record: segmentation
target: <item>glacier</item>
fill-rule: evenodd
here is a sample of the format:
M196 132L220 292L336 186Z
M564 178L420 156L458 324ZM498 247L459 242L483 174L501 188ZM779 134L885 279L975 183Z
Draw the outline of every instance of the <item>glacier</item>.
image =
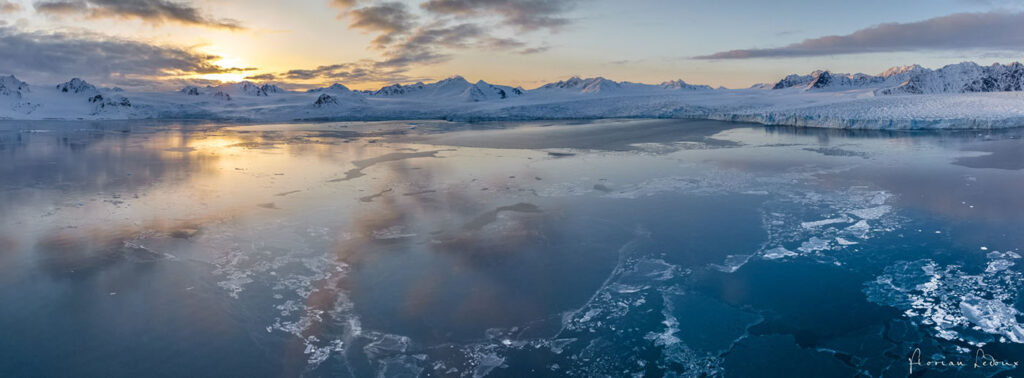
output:
M835 73L819 69L807 75L790 75L778 81L740 89L715 88L676 80L655 84L619 82L601 77L589 78L575 77L529 89L493 84L484 81L470 82L459 75L432 83L394 84L375 90L352 90L340 83L304 91L287 90L273 83L241 82L202 87L189 85L175 91L136 91L97 87L77 77L55 86L35 87L12 76L0 76L0 120L85 120L192 119L249 122L412 120L485 121L508 121L554 119L658 118L703 119L792 126L854 129L906 130L911 129L988 129L1024 126L1024 65L1019 63L985 66L964 62L933 70L916 65L894 67L877 75Z

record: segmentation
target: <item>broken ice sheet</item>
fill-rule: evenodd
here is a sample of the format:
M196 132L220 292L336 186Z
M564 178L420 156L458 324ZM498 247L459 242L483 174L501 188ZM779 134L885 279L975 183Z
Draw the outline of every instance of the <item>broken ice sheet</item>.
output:
M1024 281L1024 275L1016 271L1004 270L987 270L979 274L968 274L958 265L940 265L929 259L907 262L900 262L888 267L873 281L866 283L864 291L870 301L903 310L905 316L929 328L935 337L948 340L956 340L980 347L993 341L1017 343L1024 343L1024 329L1021 322L1024 318L1014 305Z

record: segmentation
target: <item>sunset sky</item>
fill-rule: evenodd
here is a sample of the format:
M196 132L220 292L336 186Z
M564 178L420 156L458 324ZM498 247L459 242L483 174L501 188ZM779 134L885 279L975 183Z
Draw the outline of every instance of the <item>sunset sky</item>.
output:
M690 83L742 87L816 69L876 74L891 66L918 63L930 68L971 59L983 65L1024 59L1024 2L972 0L833 1L683 0L612 1L600 0L430 0L408 1L335 0L191 0L0 0L0 74L13 74L32 84L51 84L77 75L96 84L138 88L166 88L217 81L273 81L297 88L340 82L352 88L375 88L387 83L442 79L454 75L529 88L575 75L641 82L658 82L680 78Z

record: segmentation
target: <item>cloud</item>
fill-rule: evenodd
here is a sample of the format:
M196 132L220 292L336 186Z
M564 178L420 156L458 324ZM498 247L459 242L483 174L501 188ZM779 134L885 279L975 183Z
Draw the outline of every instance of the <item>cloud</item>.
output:
M126 82L130 78L145 79L171 78L187 75L240 72L254 70L255 68L224 67L214 64L220 57L178 47L152 45L136 41L116 39L94 34L22 32L10 27L0 27L0 57L0 72L57 81L66 80L73 76L109 83Z
M991 12L987 13L961 13L908 23L886 23L859 30L850 34L819 37L777 48L762 48L733 50L695 57L697 59L735 59L797 57L880 52L895 52L931 50L985 49L1024 51L1024 13L1011 13Z
M548 51L552 47L548 46L536 46L538 47L533 47L525 48L519 51L520 54L524 55L528 55L542 53Z
M277 76L275 74L267 73L265 74L261 74L257 75L247 76L244 78L245 80L266 81L272 81L277 79Z
M294 69L281 73L273 74L271 73L246 77L251 80L268 81L274 80L293 83L297 81L343 81L347 83L387 82L398 81L404 82L411 79L405 75L406 69L401 67L385 67L374 61L367 60L357 62L318 66L310 69Z
M233 30L244 29L238 21L227 19L214 19L202 14L200 10L186 3L174 2L167 0L46 0L34 2L34 7L37 12L57 16L65 16L84 15L91 18L115 18L138 19L155 24L170 22Z
M543 28L555 30L569 24L570 20L564 17L564 13L573 9L578 1L575 0L428 0L420 5L423 9L436 14L449 15L462 17L496 15L502 18L505 24L524 30Z
M522 49L527 45L523 42L512 38L502 38L491 36L488 30L475 23L465 23L454 25L445 25L437 24L418 28L400 42L396 44L385 52L385 60L375 63L380 67L402 67L418 64L435 64L450 60L451 56L446 51L452 49L512 50Z
M350 8L356 5L357 4L357 0L330 0L330 5L341 8L345 9L346 8Z
M437 64L451 60L453 51L470 49L506 51L524 54L545 52L549 47L530 47L519 39L495 35L495 25L482 26L479 22L457 22L464 18L479 13L496 14L506 19L507 24L522 27L529 25L543 25L549 29L569 22L556 16L569 8L574 1L499 1L467 2L473 9L454 11L460 4L448 1L428 1L420 5L428 13L417 15L404 3L363 0L330 0L329 5L343 10L337 18L350 21L349 28L377 33L371 45L382 53L380 59L322 66L312 69L295 69L274 75L275 79L308 81L315 80L344 80L348 83L373 82L407 82L413 79L404 74L414 66Z
M8 14L17 12L21 11L22 7L19 4L4 0L0 0L0 14Z
M361 29L373 32L381 33L372 43L376 46L381 48L392 43L398 36L406 34L416 26L415 19L405 4L396 2L387 2L350 10L344 15L352 20L349 27L355 29Z

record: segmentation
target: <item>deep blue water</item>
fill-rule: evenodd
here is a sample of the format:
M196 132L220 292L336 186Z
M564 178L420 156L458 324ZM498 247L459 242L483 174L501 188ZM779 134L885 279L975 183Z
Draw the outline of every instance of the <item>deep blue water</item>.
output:
M1020 249L1024 244L1024 147L1020 130L992 132L866 132L768 127L718 122L667 120L614 120L587 122L484 123L404 122L250 125L135 122L2 122L0 133L0 376L111 377L581 376L874 377L913 376L1016 376L1024 359L1024 279ZM939 362L963 362L963 367L938 367Z

